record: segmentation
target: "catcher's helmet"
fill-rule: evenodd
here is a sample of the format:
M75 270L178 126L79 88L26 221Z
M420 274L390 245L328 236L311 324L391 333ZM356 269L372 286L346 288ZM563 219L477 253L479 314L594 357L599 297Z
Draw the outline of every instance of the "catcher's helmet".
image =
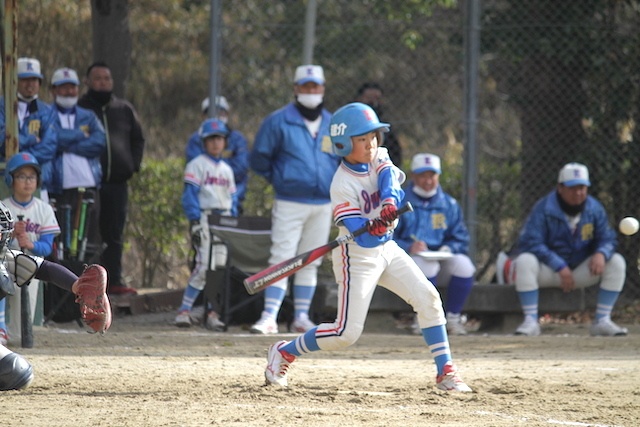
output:
M4 255L5 250L11 237L14 230L14 219L12 214L8 207L4 203L0 201L0 254Z
M218 119L206 119L201 125L199 131L200 141L203 142L208 137L214 135L218 135L222 136L226 138L228 134L228 129L222 121Z
M13 176L16 171L25 166L30 166L34 168L37 174L37 185L40 186L41 182L41 168L36 158L31 154L27 152L22 152L16 154L9 159L6 166L5 177L5 181L8 187L11 188L13 181Z
M386 123L381 123L373 109L366 104L355 102L346 105L337 110L333 115L330 124L330 135L333 146L334 153L342 157L348 156L352 150L352 146L351 137L363 135L376 130L383 132L388 132L390 125Z

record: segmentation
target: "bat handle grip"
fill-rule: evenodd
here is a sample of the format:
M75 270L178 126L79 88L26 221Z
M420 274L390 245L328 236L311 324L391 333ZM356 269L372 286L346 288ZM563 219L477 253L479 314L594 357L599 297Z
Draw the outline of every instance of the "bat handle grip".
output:
M398 217L403 214L407 212L411 212L414 210L412 204L408 201L404 206L397 210L397 215ZM352 233L352 237L355 238L363 234L368 231L368 224L373 220L369 220L366 225L356 230Z

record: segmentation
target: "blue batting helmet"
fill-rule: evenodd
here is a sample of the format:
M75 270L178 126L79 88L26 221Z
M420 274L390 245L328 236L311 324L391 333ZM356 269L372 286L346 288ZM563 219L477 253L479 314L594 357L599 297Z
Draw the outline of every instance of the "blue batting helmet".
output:
M5 177L5 181L8 187L11 188L13 181L13 176L16 171L26 166L30 166L34 168L37 174L37 185L40 186L41 184L41 168L36 158L31 154L27 152L21 152L16 154L10 158L6 165Z
M222 136L226 138L229 132L226 126L221 120L217 119L206 119L201 125L199 131L199 136L202 143L208 136L218 135Z
M388 132L390 125L386 123L381 123L377 115L372 108L363 103L355 102L346 105L337 110L333 115L330 124L330 135L333 146L334 153L342 157L348 156L352 150L352 144L351 137L363 135L376 130L383 132Z

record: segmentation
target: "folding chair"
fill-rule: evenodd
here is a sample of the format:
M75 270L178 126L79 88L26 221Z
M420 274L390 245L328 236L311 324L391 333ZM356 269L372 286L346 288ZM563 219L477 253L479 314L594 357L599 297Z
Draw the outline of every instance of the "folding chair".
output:
M250 296L246 291L242 283L245 278L268 267L268 260L270 256L271 238L271 219L262 217L229 217L212 214L208 218L211 236L211 246L209 262L209 267L206 273L206 282L203 294L205 308L208 302L224 323L226 329L232 319L233 314L262 298L261 293ZM227 250L226 261L223 266L216 265L214 254L216 245L224 245ZM255 313L255 321L260 317L260 310Z

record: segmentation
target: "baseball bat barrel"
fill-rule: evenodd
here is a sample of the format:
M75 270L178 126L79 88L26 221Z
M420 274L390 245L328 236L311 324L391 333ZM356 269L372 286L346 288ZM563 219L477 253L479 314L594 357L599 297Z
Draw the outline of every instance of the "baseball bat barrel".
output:
M249 277L244 280L244 284L245 288L250 295L253 295L269 286L275 282L288 277L307 265L328 253L337 247L348 242L352 241L357 237L367 232L368 224L351 233L340 237L322 246L270 267ZM413 210L411 203L408 203L397 211L398 216Z
M32 321L29 290L29 283L25 283L21 288L20 308L21 316L21 344L23 348L33 348L33 338ZM23 222L23 215L18 215L18 220Z

